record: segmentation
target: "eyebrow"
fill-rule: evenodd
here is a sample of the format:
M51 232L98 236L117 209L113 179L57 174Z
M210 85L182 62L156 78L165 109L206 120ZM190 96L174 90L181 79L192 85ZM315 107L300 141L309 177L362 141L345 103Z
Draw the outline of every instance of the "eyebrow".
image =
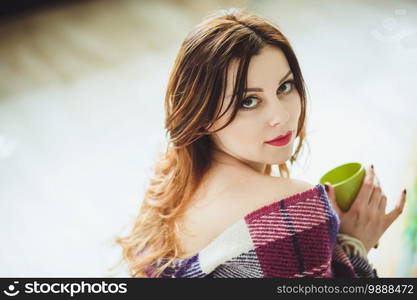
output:
M243 91L245 92L252 91L263 92L263 89L261 88L248 88ZM290 74L292 74L291 68L286 74L279 82L280 85L287 77L289 77ZM228 96L225 97L228 98L232 96L230 95Z
M263 89L261 88L248 88L244 90L245 92L248 91L254 91L263 92ZM291 68L286 74L279 82L280 85L291 73L292 73Z

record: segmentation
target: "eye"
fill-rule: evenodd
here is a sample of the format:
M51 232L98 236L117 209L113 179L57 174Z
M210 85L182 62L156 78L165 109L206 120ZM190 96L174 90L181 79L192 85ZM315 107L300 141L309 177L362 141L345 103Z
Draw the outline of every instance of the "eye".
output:
M279 87L277 93L282 94L288 94L293 90L295 85L295 81L293 79L285 82Z
M250 96L241 101L241 108L245 110L249 110L254 108L257 105L250 105L258 101L259 99L253 96ZM246 106L246 107L243 105L247 104L249 107Z

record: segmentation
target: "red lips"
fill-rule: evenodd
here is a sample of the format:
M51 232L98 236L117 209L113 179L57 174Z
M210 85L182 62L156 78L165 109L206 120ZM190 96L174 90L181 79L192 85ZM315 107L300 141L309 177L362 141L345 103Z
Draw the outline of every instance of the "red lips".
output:
M282 139L286 137L290 134L291 134L291 130L289 130L286 134L278 136L271 140L265 142L268 142L266 143L271 142Z

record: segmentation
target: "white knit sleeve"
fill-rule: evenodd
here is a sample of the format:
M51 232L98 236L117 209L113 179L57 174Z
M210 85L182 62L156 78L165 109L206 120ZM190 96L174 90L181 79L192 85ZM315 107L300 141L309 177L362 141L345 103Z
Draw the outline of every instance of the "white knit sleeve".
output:
M338 233L337 236L337 241L349 257L358 256L360 256L367 260L367 252L365 247L363 243L358 239L346 234Z

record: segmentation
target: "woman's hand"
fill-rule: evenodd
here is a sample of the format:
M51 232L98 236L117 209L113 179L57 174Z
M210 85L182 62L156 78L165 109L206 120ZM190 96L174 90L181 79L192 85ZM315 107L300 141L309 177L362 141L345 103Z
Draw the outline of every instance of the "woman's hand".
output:
M340 219L340 232L351 236L360 240L364 245L367 252L378 243L379 239L386 230L402 212L404 208L406 197L405 193L402 192L399 200L395 208L387 214L385 214L387 199L385 195L382 191L377 177L372 167L368 167L363 183L355 200L348 211L345 212L341 210L336 201L334 188L327 182L329 189L327 193L333 207Z

